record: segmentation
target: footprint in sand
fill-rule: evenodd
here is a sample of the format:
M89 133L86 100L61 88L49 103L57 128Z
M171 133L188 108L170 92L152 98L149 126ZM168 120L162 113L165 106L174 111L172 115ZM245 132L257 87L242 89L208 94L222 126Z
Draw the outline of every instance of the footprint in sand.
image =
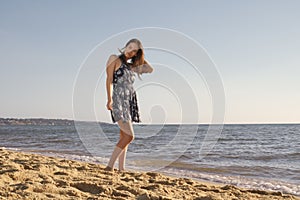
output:
M69 174L65 172L58 171L53 173L55 174L53 175L61 175L65 176L69 175Z
M100 186L95 184L89 183L82 182L78 183L73 183L69 185L83 192L87 192L92 194L107 193L108 191L108 189L102 186Z

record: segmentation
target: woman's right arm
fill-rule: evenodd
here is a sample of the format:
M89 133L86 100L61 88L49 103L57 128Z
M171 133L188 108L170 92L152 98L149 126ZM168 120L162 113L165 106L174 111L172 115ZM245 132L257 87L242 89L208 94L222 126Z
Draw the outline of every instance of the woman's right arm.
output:
M106 105L108 110L112 110L112 91L113 87L112 86L114 70L116 61L118 57L115 55L111 55L108 60L106 64L106 74L107 76L106 81L107 99L107 105Z

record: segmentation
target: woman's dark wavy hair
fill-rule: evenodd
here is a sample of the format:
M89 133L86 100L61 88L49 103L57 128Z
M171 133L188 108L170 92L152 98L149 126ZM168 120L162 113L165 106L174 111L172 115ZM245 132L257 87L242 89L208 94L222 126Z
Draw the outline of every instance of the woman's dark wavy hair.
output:
M131 63L129 63L132 67L136 67L140 66L144 64L144 52L143 47L141 41L135 38L134 38L130 40L125 44L127 45L120 50L119 48L121 55L119 55L120 59L124 62L126 62L125 56L124 53L124 49L131 43L136 43L138 46L138 50L135 56L131 58ZM139 71L138 74L139 75L140 75Z

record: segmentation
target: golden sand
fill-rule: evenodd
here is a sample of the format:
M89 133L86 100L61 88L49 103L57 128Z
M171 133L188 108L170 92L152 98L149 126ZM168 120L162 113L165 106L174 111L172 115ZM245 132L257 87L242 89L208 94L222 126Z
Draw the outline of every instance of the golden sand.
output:
M104 170L105 166L98 164L86 163L77 161L61 159L32 154L0 149L0 199L90 199L117 199L121 200L134 199L142 200L153 199L183 199L206 200L218 200L229 199L240 200L247 199L276 200L300 199L300 198L278 192L272 192L255 190L243 189L228 185L217 185L196 181L191 179L170 177L158 173L150 172L109 172Z

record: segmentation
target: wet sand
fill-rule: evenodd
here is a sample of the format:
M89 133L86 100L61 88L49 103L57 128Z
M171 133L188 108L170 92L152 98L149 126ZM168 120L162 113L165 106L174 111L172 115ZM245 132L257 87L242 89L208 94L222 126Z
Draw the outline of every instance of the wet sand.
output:
M191 179L171 177L152 172L120 172L116 171L112 172L105 171L103 165L56 158L8 150L4 149L0 149L0 199L104 199L117 199L121 200L134 199L142 200L153 199L183 199L206 200L225 200L229 199L236 200L254 200L258 199L265 200L282 200L295 199L300 200L300 198L279 192L275 192L245 189L239 188L229 185L222 185L196 181Z

